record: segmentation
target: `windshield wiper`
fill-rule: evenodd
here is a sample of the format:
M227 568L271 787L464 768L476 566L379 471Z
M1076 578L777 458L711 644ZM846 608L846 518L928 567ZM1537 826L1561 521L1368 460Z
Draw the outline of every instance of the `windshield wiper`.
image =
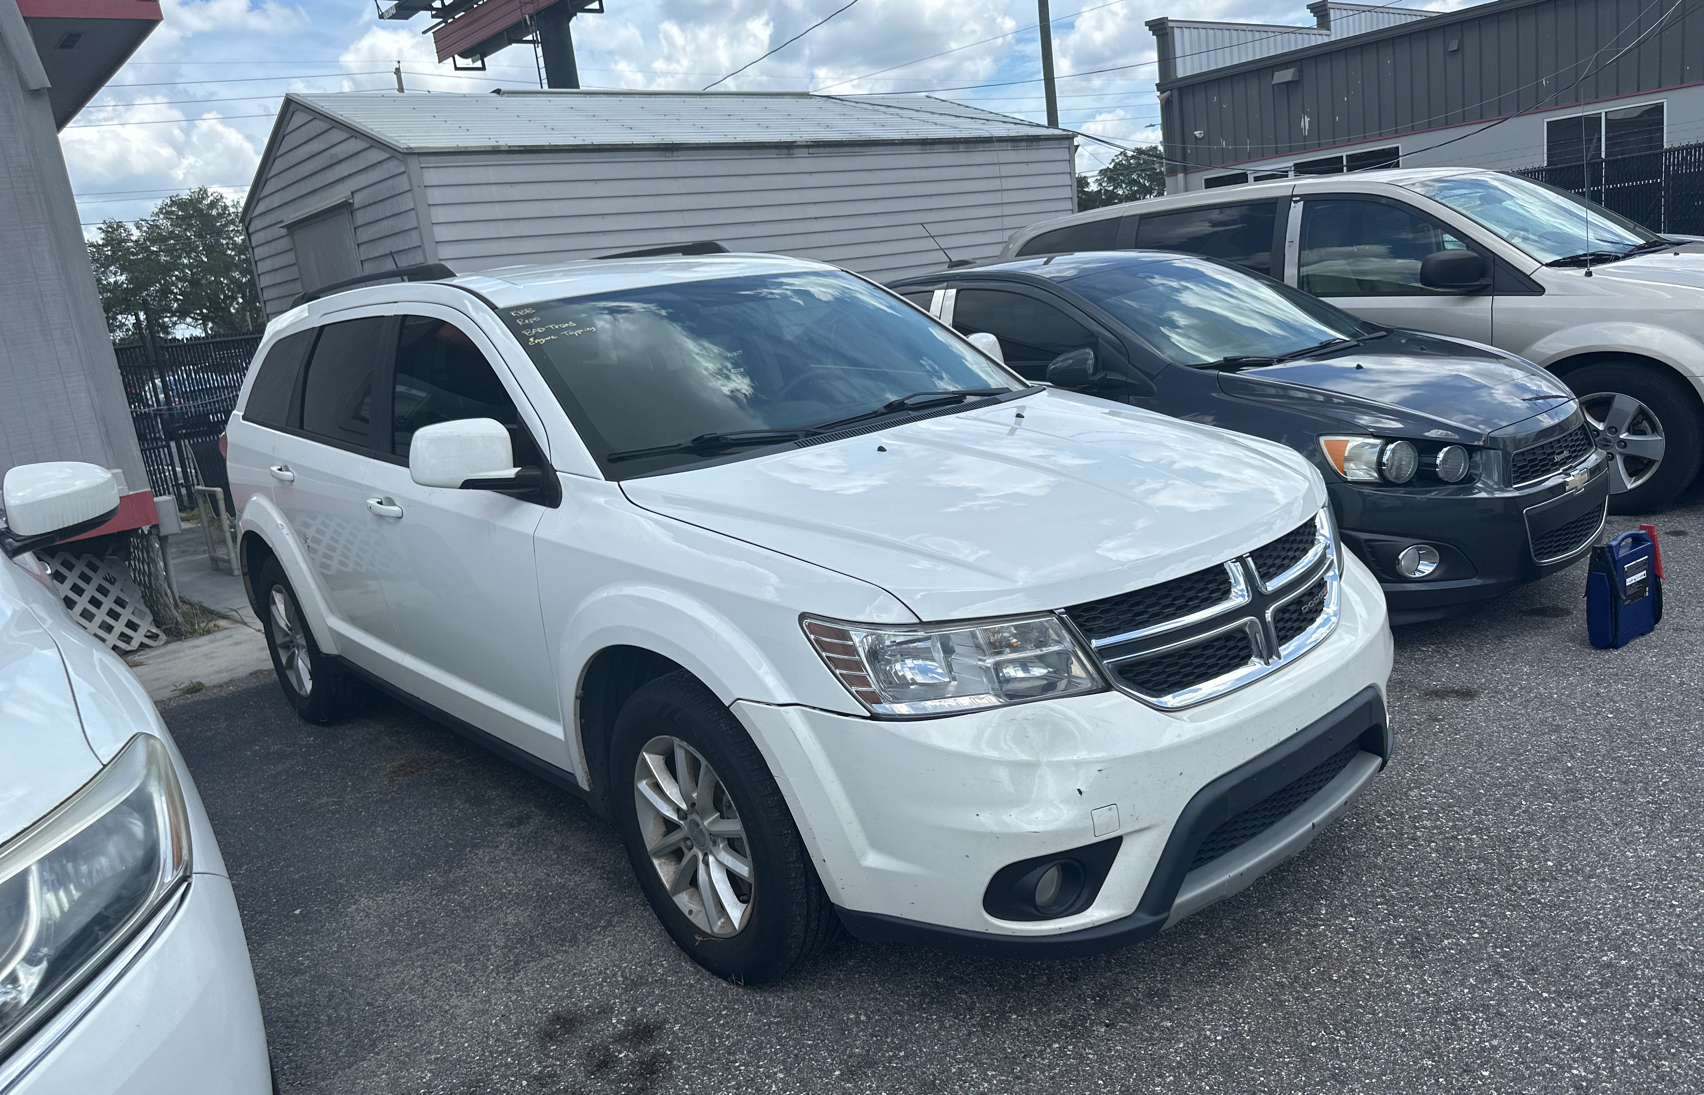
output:
M1315 345L1276 355L1232 355L1199 367L1222 369L1232 371L1242 368L1275 364L1333 350L1353 348L1365 342L1384 337L1389 331L1377 331L1358 337L1335 337Z
M899 412L921 409L930 406L964 401L971 398L1003 395L1015 390L1003 387L949 390L928 390L916 392L888 401L874 410L816 425L811 429L821 432Z
M1619 252L1603 250L1594 250L1561 257L1546 263L1546 267L1561 267L1587 265L1594 263L1606 263L1616 261L1625 257L1632 252Z
M1661 249L1681 246L1681 241L1659 238L1631 248L1622 254L1626 256Z
M705 433L684 441L663 445L611 452L604 459L610 463L649 456L679 453L697 453L712 454L726 449L754 445L778 444L820 432L815 428L793 429L759 429L739 431Z

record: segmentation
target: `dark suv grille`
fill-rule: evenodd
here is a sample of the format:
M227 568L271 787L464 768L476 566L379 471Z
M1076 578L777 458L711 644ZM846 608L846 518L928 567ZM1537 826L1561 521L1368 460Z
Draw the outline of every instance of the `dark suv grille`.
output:
M1326 581L1322 578L1300 596L1281 607L1272 615L1278 643L1281 648L1300 635L1318 619L1324 608L1327 596Z
M1289 784L1222 823L1205 838L1192 860L1191 871L1231 851L1257 836L1304 804L1340 774L1361 748L1358 741L1353 741Z
M1269 583L1302 560L1313 546L1317 537L1316 521L1311 519L1290 532L1251 553L1250 558L1264 583Z
M1213 638L1169 653L1119 664L1116 672L1132 689L1145 695L1163 696L1200 684L1246 665L1254 659L1255 652L1246 629L1238 628Z
M1155 586L1066 608L1065 613L1089 640L1094 640L1127 633L1188 615L1223 602L1231 596L1232 588L1230 577L1223 565L1216 565Z
M1532 548L1535 559L1544 562L1562 558L1581 548L1593 537L1605 518L1601 510L1593 510L1535 539Z
M1571 466L1586 456L1593 448L1592 436L1587 426L1583 424L1575 430L1546 442L1517 451L1512 458L1512 482L1517 485L1536 480Z

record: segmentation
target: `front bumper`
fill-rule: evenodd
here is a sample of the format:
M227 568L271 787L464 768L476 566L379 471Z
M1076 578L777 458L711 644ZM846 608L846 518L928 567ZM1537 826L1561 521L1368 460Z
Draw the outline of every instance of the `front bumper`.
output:
M187 888L171 901L101 973L0 1065L0 1095L191 1095L264 1095L272 1090L266 1044L250 962L230 882L220 875L194 874Z
M1559 473L1542 482L1517 490L1462 489L1402 490L1335 483L1328 487L1344 543L1378 576L1392 614L1402 623L1403 617L1437 615L1493 598L1511 589L1573 565L1587 554L1601 526L1608 497L1608 463L1596 454L1568 473L1586 470L1585 484L1571 487L1568 474ZM1433 577L1405 580L1396 569L1397 555L1413 543L1437 546L1443 559Z
M1128 942L1239 888L1285 856L1251 847L1266 836L1293 852L1363 785L1380 762L1359 765L1346 783L1332 783L1337 805L1312 801L1296 813L1308 818L1307 835L1268 833L1207 866L1231 869L1231 875L1191 877L1164 860L1189 806L1207 786L1290 741L1343 706L1376 703L1382 740L1382 689L1392 661L1382 594L1366 568L1346 559L1340 621L1326 641L1281 671L1227 696L1180 711L1157 711L1118 691L929 720L891 723L816 710L737 701L732 708L767 756L831 899L853 931L884 938L903 936L945 945L1048 946L1046 940L1072 936L1096 949ZM1093 904L1066 917L1033 921L996 919L982 905L991 878L1010 863L1084 847L1117 836L1121 843Z

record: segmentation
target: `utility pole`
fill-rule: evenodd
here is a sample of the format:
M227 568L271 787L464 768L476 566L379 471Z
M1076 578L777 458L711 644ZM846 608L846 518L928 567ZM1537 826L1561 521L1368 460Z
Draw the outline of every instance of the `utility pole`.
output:
M580 85L570 27L570 22L578 9L573 0L559 0L533 16L545 70L546 86L551 89L578 89Z
M1046 103L1046 120L1049 127L1057 128L1059 123L1055 82L1049 4L1049 0L1038 0L1041 61Z

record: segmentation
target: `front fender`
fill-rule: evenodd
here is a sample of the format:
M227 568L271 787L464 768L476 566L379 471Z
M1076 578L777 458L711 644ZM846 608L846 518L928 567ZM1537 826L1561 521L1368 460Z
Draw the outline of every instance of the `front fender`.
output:
M340 654L335 634L329 624L330 612L305 551L288 522L269 497L258 492L250 497L239 520L239 544L252 535L259 538L278 560L296 596L299 607L320 651L333 656ZM258 591L249 586L250 600L258 616L266 611ZM253 582L253 576L245 573L245 585Z
M1696 388L1704 393L1704 343L1669 327L1629 322L1597 322L1567 327L1544 335L1520 354L1548 369L1569 358L1592 353L1612 353L1647 357L1666 365L1684 377Z

